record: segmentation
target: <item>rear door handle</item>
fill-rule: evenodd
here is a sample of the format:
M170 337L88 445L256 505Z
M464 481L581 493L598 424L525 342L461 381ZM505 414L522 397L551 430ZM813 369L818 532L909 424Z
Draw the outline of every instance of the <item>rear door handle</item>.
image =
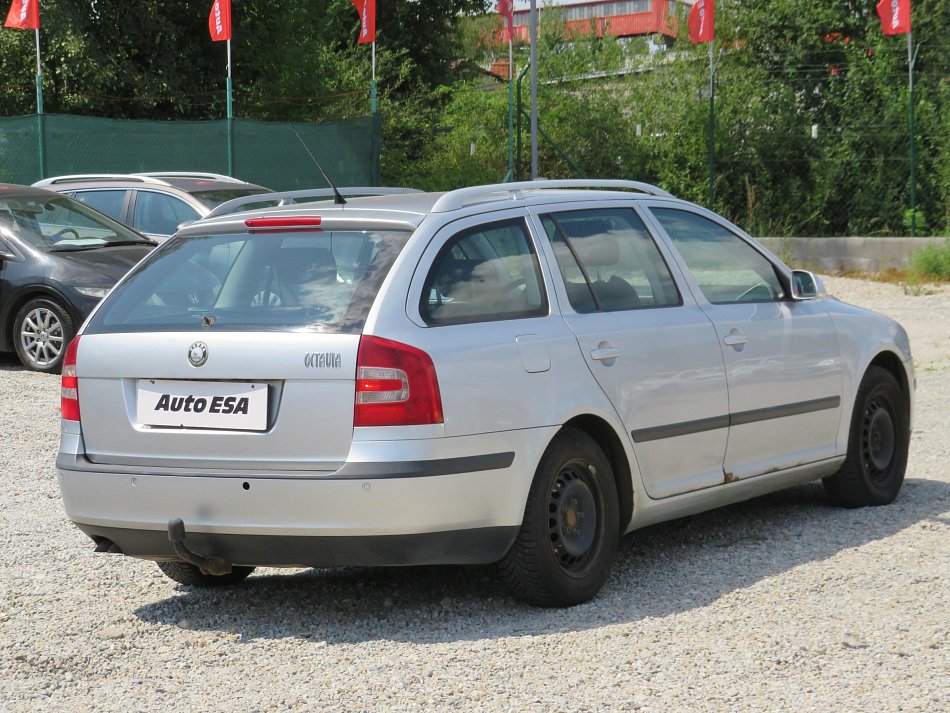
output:
M592 359L600 361L603 360L616 359L620 354L620 349L613 347L607 347L605 348L599 348L592 350L590 354Z
M729 346L740 347L748 343L749 339L744 335L740 333L732 333L724 337L724 343Z

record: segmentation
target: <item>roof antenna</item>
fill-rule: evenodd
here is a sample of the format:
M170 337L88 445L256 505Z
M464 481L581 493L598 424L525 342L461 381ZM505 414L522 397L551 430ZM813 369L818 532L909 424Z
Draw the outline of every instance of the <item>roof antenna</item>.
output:
M315 163L323 177L332 189L334 197L334 204L341 205L345 205L347 202L331 180L298 132L292 122L290 126L293 131L313 162Z

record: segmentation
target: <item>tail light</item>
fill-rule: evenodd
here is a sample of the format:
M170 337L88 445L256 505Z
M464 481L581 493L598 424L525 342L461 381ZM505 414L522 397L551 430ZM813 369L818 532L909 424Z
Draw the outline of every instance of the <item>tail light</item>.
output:
M354 420L354 426L379 426L433 424L442 423L443 417L440 392L433 362L426 353L414 347L397 342L372 336L362 336L357 359L356 390Z
M63 420L80 421L80 409L78 397L78 380L76 376L76 358L80 337L76 336L68 346L64 358L61 375L61 411Z

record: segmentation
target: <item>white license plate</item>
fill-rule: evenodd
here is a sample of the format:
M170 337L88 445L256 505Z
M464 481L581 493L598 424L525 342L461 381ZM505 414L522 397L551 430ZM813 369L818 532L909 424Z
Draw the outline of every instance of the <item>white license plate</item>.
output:
M267 426L267 385L260 383L141 380L137 382L136 422L143 425L173 427L264 431Z

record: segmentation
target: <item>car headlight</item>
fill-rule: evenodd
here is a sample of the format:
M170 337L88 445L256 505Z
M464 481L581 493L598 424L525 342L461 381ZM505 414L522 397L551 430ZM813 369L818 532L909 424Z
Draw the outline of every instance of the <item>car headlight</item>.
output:
M110 292L111 288L99 287L77 287L76 290L82 295L93 298L102 299Z

